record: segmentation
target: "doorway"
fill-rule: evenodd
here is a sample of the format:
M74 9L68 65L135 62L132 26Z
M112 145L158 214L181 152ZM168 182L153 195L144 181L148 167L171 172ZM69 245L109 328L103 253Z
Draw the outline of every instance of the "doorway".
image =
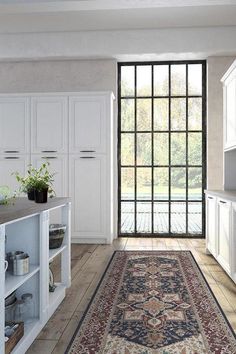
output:
M206 61L179 61L177 62L166 62L122 63L118 64L118 112L119 122L118 137L119 203L118 207L119 213L118 227L120 236L183 237L204 237L204 191L206 180Z

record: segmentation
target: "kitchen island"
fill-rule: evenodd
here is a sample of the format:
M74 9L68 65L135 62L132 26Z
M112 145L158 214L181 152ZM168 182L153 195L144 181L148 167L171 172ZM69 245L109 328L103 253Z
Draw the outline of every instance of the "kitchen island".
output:
M48 320L65 297L65 290L71 285L70 263L71 221L71 204L69 198L52 198L46 203L38 204L25 198L16 198L9 202L9 205L0 205L0 314L0 353L5 353L4 333L5 319L5 298L15 291L18 299L25 293L32 293L34 301L34 317L32 322L24 325L24 335L11 353L24 354ZM29 255L30 262L29 271L26 275L14 275L8 269L5 273L4 266L5 254L14 251L23 251ZM58 223L66 224L66 231L61 247L53 249L49 249L49 227L51 215L57 209ZM60 282L56 284L55 292L49 292L49 265L59 254L61 257L61 278Z

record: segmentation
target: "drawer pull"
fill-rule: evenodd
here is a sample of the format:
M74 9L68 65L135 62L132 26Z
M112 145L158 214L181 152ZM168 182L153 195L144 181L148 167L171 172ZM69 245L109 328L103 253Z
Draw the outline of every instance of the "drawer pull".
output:
M213 199L213 197L208 196L208 199Z
M41 158L46 159L57 159L57 157L55 156L44 156Z
M82 150L80 152L85 153L89 152L87 153L93 153L97 151L91 150Z
M223 204L226 204L228 202L220 200L219 202Z
M96 157L94 156L83 156L79 158L83 159L91 159Z
M15 156L17 157L7 156L9 157L5 157L5 159L19 159L19 157Z
M4 151L4 153L19 153L19 151L15 150L8 150Z
M44 153L57 153L57 151L55 150L44 150L40 152Z

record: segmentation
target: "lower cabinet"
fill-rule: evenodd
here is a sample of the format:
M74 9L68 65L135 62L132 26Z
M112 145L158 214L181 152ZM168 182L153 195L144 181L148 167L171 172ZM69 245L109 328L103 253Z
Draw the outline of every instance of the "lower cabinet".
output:
M219 196L214 195L206 194L206 248L215 258L222 267L236 283L236 259L235 255L236 245L236 203L235 203L228 199L222 198Z
M231 219L231 202L225 200L219 199L217 201L217 205L218 227L218 233L217 231L218 236L217 259L219 262L228 273L230 273L230 266L231 260L230 253Z
M71 155L69 162L69 170L70 174L69 181L69 194L72 199L72 232L73 242L83 242L87 241L92 243L97 241L106 243L110 241L109 214L110 207L109 198L109 183L107 171L107 157L104 155L93 154L85 155L79 154L81 155Z
M29 158L28 156L22 155L11 156L7 155L2 155L0 158L0 186L4 186L4 185L8 186L11 190L12 191L18 191L20 186L16 179L16 178L13 174L14 172L18 172L22 175L26 174L28 164L30 163Z

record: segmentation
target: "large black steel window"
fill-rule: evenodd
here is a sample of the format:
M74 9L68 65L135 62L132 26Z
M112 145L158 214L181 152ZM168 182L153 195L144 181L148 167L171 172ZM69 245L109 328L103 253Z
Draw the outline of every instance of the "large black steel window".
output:
M119 149L119 235L176 236L204 236L204 192L206 176L205 125L206 99L206 66L205 61L180 61L174 62L122 63L118 65L119 99Z

